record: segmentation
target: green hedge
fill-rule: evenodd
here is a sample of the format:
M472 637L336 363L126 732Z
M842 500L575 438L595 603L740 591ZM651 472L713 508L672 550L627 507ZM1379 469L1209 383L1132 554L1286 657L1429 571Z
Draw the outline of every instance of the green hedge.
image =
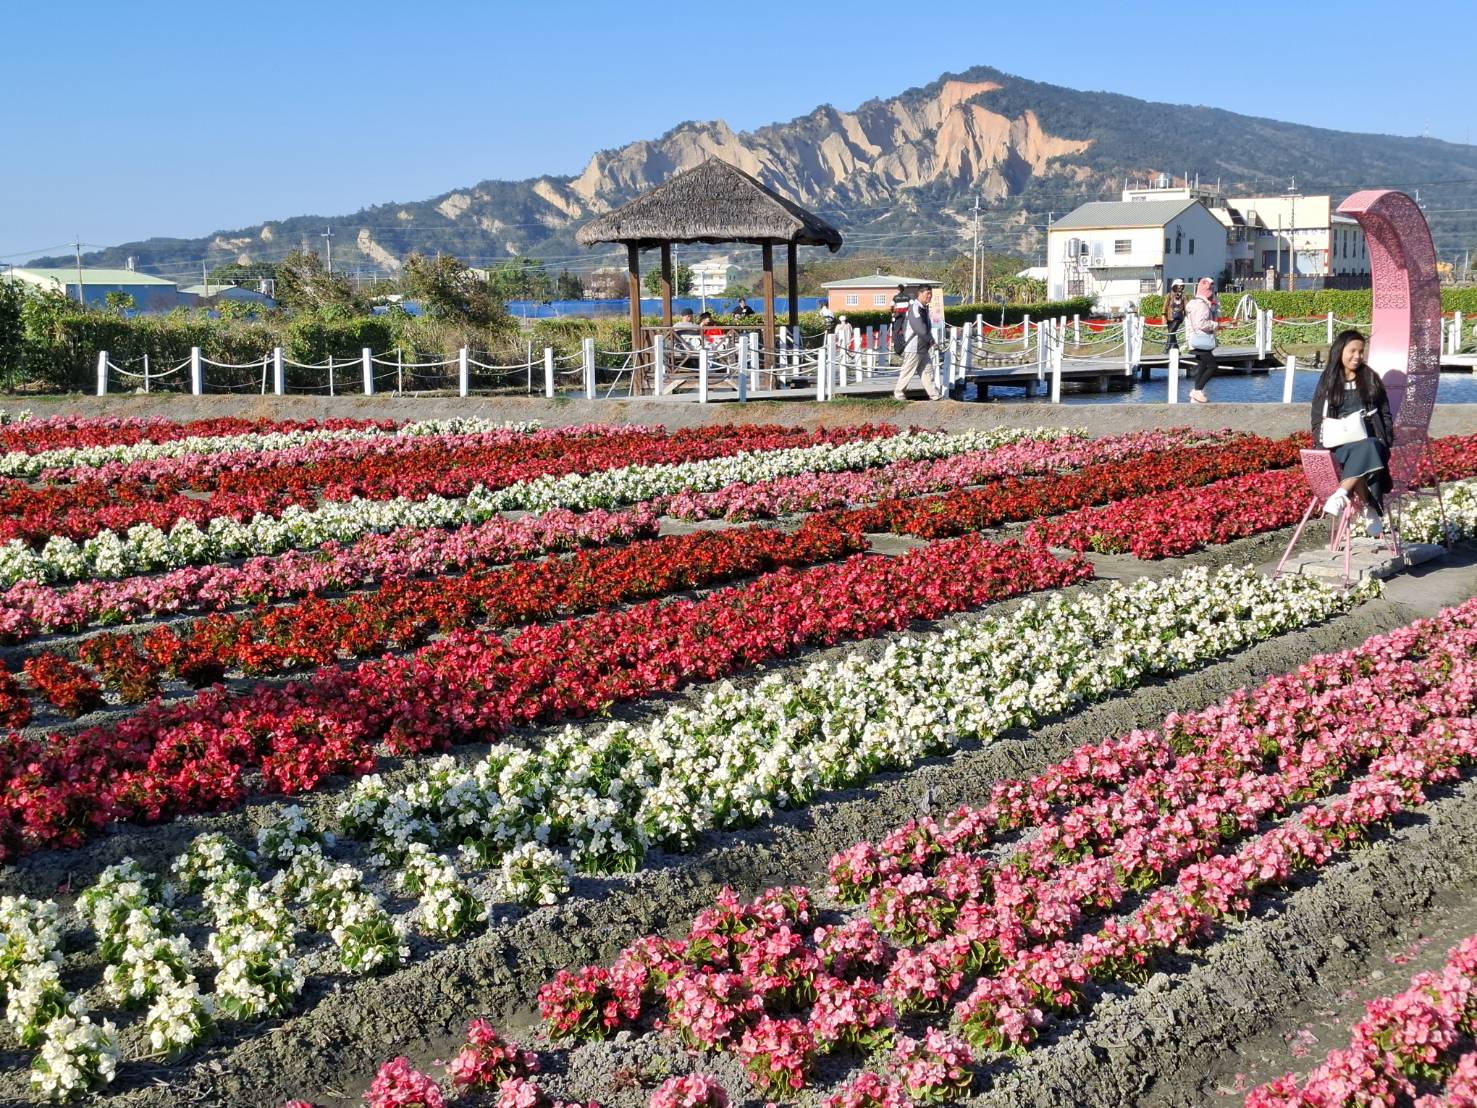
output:
M1372 290L1324 290L1281 291L1255 290L1243 293L1221 293L1220 308L1223 315L1232 315L1241 299L1248 296L1259 306L1282 318L1325 316L1331 310L1338 319L1368 321L1372 313ZM1465 316L1477 316L1477 288L1442 289L1442 307L1445 312L1462 311ZM1164 297L1154 294L1142 296L1139 307L1147 316L1160 316Z

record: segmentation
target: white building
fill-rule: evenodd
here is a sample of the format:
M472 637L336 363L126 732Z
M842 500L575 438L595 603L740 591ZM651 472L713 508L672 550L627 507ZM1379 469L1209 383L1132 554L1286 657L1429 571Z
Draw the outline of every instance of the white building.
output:
M1288 275L1321 279L1320 284L1351 287L1367 287L1370 264L1362 228L1355 219L1336 213L1331 196L1285 195L1229 198L1229 207L1242 214L1256 235L1253 246L1258 277L1270 269L1278 273L1280 287L1289 287Z
M712 297L720 295L730 285L730 275L738 268L727 256L710 258L692 265L692 286L688 295L700 297Z
M1052 226L1047 243L1048 299L1057 300L1082 296L1094 297L1098 310L1117 313L1137 304L1144 295L1163 292L1176 277L1192 284L1203 275L1219 279L1227 265L1228 229L1200 200L1179 196L1167 199L1108 201L1086 203Z

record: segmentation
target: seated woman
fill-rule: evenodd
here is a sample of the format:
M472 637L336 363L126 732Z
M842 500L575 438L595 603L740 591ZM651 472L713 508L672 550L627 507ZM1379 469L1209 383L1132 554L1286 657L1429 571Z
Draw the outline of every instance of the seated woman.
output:
M1317 385L1312 402L1312 431L1314 444L1330 448L1342 476L1340 487L1330 496L1323 511L1330 515L1341 515L1354 495L1364 506L1364 516L1369 534L1378 536L1382 529L1383 498L1390 488L1388 462L1394 427L1386 392L1378 375L1365 363L1366 339L1359 331L1351 329L1339 333L1330 349L1327 364Z

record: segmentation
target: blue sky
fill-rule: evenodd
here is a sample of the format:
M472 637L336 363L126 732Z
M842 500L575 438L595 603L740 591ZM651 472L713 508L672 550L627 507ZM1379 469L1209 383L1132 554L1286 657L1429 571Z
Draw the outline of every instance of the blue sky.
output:
M343 215L373 203L417 200L482 180L577 172L593 151L660 134L682 120L722 118L738 130L794 117L825 101L845 109L980 63L1041 81L1346 129L1471 141L1468 86L1477 52L1472 4L1440 0L1186 4L1168 0L1078 4L931 3L913 7L900 29L897 2L668 4L558 0L518 3L239 0L233 3L3 2L6 157L0 175L0 261L18 262L73 239L100 245L153 236L191 236L299 214Z

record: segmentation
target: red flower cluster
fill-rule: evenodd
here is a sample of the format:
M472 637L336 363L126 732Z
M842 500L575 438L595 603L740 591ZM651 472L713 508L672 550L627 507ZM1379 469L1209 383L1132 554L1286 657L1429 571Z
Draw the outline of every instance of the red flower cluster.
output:
M29 700L8 669L0 665L0 727L18 729L24 727L32 717Z
M1248 910L1253 893L1290 883L1296 870L1315 870L1477 763L1477 599L1340 655L1325 656L1199 713L1169 715L1161 732L1137 732L1083 748L1031 780L1000 782L983 808L961 808L943 823L915 819L874 844L861 843L832 859L833 893L865 911L841 924L816 928L808 889L774 890L750 904L725 891L680 940L648 936L624 951L609 971L594 966L562 975L540 993L540 1009L554 1037L605 1037L639 1028L649 1018L695 1047L737 1051L761 1089L797 1090L807 1081L810 1060L821 1051L884 1046L900 1012L946 1013L975 1046L990 1051L1024 1051L1050 1014L1075 1013L1085 1002L1087 981L1145 981L1156 958L1213 935L1216 924ZM955 1099L968 1091L970 1051L935 1025L920 1039L897 1038L885 1072L916 1101ZM1366 1037L1405 1068L1439 1064L1442 1020L1411 1006L1371 1010ZM599 1019L578 1019L569 981L599 981L602 1011ZM988 849L997 838L1030 828L1037 832L998 861ZM861 1104L889 1100L891 1087L874 1082L854 1098ZM1334 1098L1265 1102L1272 1106L1345 1103ZM1140 906L1125 915L1111 914L1141 896Z
M579 717L612 703L672 690L694 680L711 680L804 647L865 637L1025 592L1068 585L1091 575L1085 561L1059 562L1043 549L967 536L886 559L859 555L837 565L780 570L696 600L652 601L624 610L528 628L508 641L493 632L459 631L408 656L321 671L306 682L279 687L260 686L238 696L215 689L184 705L149 707L113 725L37 740L17 740L0 755L0 842L6 854L43 845L76 845L92 830L117 819L151 821L177 813L231 807L244 797L243 768L270 766L271 786L288 792L314 788L323 775L369 767L380 740L402 754L443 747L451 742L492 738L519 724Z
M55 653L47 652L27 658L23 667L26 678L42 697L66 715L76 717L92 710L101 704L101 689L83 670Z
M203 476L195 484L167 477L151 483L134 479L91 479L70 484L37 487L19 480L0 484L0 542L17 538L38 546L55 534L81 540L106 529L121 532L143 522L167 530L182 519L204 528L211 517L226 516L245 521L258 514L277 515L290 506L311 507L323 501L342 501L357 497L374 500L465 495L477 486L494 489L542 476L592 472L631 465L699 461L747 451L763 451L878 438L896 433L895 428L866 425L812 431L768 425L721 425L666 433L660 428L623 428L616 432L583 433L578 429L494 436L491 444L455 448L428 437L363 457L330 457L314 464L273 464L270 455L259 456L249 468Z
M160 417L144 418L59 416L17 422L0 427L0 450L35 454L54 449L167 442L190 437L218 437L257 433L288 433L296 431L393 430L395 422L387 420L359 420L342 418L323 420L252 420L230 417L179 422Z
M1228 445L1174 448L1087 467L1075 473L1027 478L1007 478L988 486L924 498L880 501L875 507L855 510L851 515L866 531L887 531L933 538L970 532L1007 523L1035 519L1127 496L1205 484L1219 479L1288 466L1297 461L1298 439L1273 440L1247 435Z

